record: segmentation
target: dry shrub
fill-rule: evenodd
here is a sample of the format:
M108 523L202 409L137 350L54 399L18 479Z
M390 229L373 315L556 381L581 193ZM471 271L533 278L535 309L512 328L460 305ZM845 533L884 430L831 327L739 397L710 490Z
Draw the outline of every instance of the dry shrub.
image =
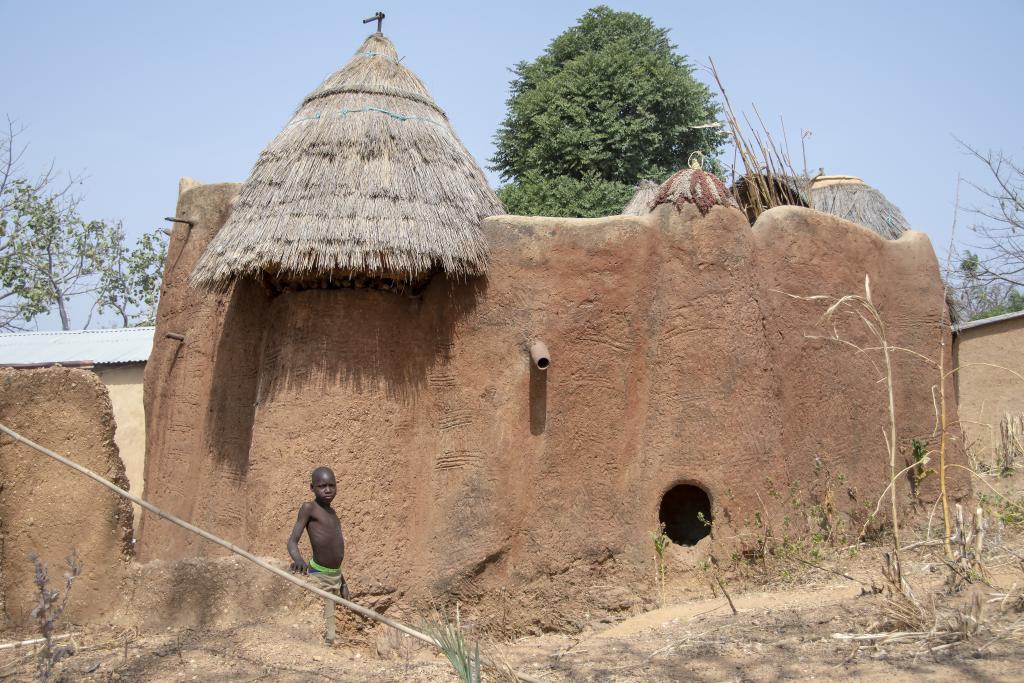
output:
M1024 460L1024 415L1012 415L1007 413L1000 422L999 431L999 437L996 443L996 464L1001 476L1009 476L1015 471L1017 460Z
M66 561L67 568L64 574L64 592L49 589L48 567L35 554L31 558L35 567L34 580L38 594L38 603L31 613L43 639L37 658L37 677L44 683L54 680L62 680L63 677L54 678L56 664L75 653L74 644L64 645L55 644L55 634L63 618L70 596L73 583L81 574L81 567L77 553L73 551Z

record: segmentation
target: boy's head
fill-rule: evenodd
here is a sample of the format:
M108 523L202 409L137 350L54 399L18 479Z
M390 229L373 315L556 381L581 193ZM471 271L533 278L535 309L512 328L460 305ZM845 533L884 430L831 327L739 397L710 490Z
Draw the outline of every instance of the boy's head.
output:
M324 467L318 467L312 472L310 488L314 495L317 501L329 505L336 495L336 478L334 473L330 468Z

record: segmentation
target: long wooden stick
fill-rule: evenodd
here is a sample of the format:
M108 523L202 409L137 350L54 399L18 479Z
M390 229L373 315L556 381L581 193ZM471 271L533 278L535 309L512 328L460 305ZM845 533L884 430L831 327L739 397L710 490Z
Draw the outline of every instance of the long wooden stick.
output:
M15 642L0 644L0 650L13 649L31 645L40 644L46 641L46 638L35 638L32 639ZM73 635L71 634L61 634L50 637L50 641L61 640L69 638Z
M334 602L371 620L381 623L437 648L442 649L440 644L432 637L393 620L360 605L311 585L289 572L274 566L237 546L179 518L158 508L154 505L125 491L98 474L73 461L22 436L1 423L0 430L15 440L77 471L109 489L120 496L126 498L158 516L206 539L253 563L263 569L283 579L323 598ZM527 683L544 683L539 679L521 672L513 672L518 679ZM490 662L484 661L486 665L495 666Z
M726 598L731 609L734 615L738 615L738 611L735 606L721 579L716 575L716 580L718 584Z

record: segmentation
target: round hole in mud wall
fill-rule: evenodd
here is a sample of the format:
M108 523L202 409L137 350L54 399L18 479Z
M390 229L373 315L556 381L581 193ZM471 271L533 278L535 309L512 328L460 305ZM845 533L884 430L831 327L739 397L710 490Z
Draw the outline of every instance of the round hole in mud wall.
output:
M668 490L662 498L659 510L659 520L664 526L666 535L677 545L691 546L710 534L712 521L710 500L706 492L698 486L689 484L679 484Z

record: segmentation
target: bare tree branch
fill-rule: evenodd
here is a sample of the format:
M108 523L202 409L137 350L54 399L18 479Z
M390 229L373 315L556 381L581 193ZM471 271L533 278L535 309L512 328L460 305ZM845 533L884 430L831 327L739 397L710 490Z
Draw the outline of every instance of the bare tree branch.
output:
M145 234L133 250L127 242L121 223L83 220L78 211L80 197L72 191L82 176L69 175L59 182L52 162L44 172L35 178L27 176L23 165L27 145L20 145L16 138L25 130L8 117L6 131L0 130L0 331L18 331L28 328L38 316L57 309L63 330L72 328L72 309L68 302L78 297L92 300L87 325L92 319L92 311L116 310L124 326L152 319L161 275L165 242L156 234Z
M967 209L980 220L969 227L977 239L976 253L967 252L967 257L978 255L971 274L979 283L987 285L999 283L1013 287L1024 287L1024 168L1015 163L1013 159L1001 151L982 152L961 140L957 141L969 156L980 162L986 170L987 182L981 183L967 181L983 198L985 204Z

